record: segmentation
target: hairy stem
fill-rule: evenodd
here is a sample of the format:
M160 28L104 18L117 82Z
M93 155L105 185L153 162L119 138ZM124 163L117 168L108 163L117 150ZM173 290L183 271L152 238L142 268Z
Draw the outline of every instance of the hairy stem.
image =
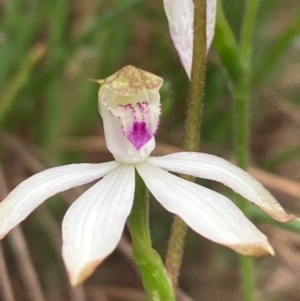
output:
M195 151L198 149L200 138L200 131L205 79L206 55L206 0L194 0L194 28L193 51L193 56L192 69L189 93L189 98L186 124L185 129L185 139L184 149L190 151ZM175 216L172 227L172 231L169 242L166 260L166 267L170 278L174 287L177 285L183 254L185 237L187 230L187 225L179 217ZM193 182L194 178L185 176L184 178Z

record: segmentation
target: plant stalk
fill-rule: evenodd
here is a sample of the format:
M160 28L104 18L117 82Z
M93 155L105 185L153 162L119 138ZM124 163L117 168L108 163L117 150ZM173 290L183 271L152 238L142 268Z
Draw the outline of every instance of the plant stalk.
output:
M245 13L242 28L242 33L240 47L240 61L242 65L242 69L243 73L240 81L236 82L232 89L232 92L235 103L234 115L235 143L235 152L236 162L238 166L245 170L248 168L249 160L249 106L251 95L251 78L252 74L251 63L253 47L254 33L257 13L260 0L249 0L246 2ZM241 289L242 287L242 297L244 301L254 301L254 268L252 259L241 255L240 260L240 265L242 280ZM241 209L246 216L249 215L249 203L240 197L238 202Z
M149 226L149 197L148 191L143 181L140 176L136 173L136 187L133 208L127 222L132 238L132 244L134 259L138 267L141 274L143 284L149 301L175 301L174 291L161 258L157 252L152 247Z
M197 151L198 149L200 138L200 131L202 112L202 107L204 92L206 61L206 53L207 49L206 44L206 0L194 0L194 26L193 49L193 56L191 77L189 91L189 97L187 115L187 119L185 127L185 135L186 139L183 148L188 151ZM177 285L183 255L185 238L187 230L187 224L177 216L175 216L173 221L172 230L169 242L166 260L166 266L168 274L175 289ZM190 181L194 181L194 177L183 176L183 178Z

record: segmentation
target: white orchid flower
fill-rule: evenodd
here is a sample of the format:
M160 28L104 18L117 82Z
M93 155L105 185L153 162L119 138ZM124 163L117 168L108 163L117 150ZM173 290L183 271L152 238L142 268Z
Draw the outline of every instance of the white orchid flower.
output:
M168 19L170 32L174 45L177 51L182 64L189 78L191 78L192 60L193 52L194 20L194 4L193 0L163 0L165 12ZM206 3L207 7L206 12L206 37L207 51L208 51L212 42L214 35L216 14L217 0L207 0Z
M112 162L97 164L74 164L51 168L35 175L24 181L12 191L0 205L0 237L3 238L9 231L23 220L38 206L48 198L59 192L103 178L95 184L78 198L67 211L62 224L63 246L63 258L72 284L76 285L88 277L95 269L116 247L122 234L126 220L132 208L135 188L135 169L155 198L169 211L179 216L196 232L213 241L226 246L244 255L255 256L274 253L267 239L243 214L237 206L224 196L216 192L173 175L169 171L222 182L247 199L275 219L282 222L293 220L294 216L287 214L279 204L264 187L248 174L224 159L208 154L192 152L184 152L158 157L148 157L155 146L155 134L159 124L160 106L159 89L163 82L162 78L131 66L126 66L108 78L98 81L101 85L99 92L99 107L103 120L107 147L116 159Z

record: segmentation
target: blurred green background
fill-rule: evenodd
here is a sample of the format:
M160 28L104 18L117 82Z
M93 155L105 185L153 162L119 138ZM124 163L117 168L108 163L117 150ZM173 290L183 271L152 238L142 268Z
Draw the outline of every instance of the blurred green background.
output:
M97 108L97 84L90 82L90 78L105 78L125 65L131 64L154 73L164 78L165 82L161 92L163 115L157 138L158 146L156 153L162 154L182 145L188 84L187 78L172 44L161 0L68 1L64 0L1 0L0 5L0 149L1 169L10 190L27 177L50 166L75 162L103 162L112 158L105 148L101 120ZM287 209L299 213L300 187L300 5L299 0L262 0L256 25L253 61L251 115L251 165L267 172L260 179ZM22 252L13 240L2 244L16 301L68 300L135 301L144 299L137 271L127 251L129 236L125 230L123 244L97 271L82 288L72 291L68 284L59 254L60 240L60 221L69 203L75 200L80 190L52 198L22 224L32 261L43 296L31 296L30 286L23 280L25 268L17 260ZM181 300L239 300L239 272L237 256L231 251L207 241L189 231L180 284L184 292ZM277 253L277 257L256 260L256 300L289 301L300 300L299 279L300 274L299 235L258 220L258 225L269 237ZM233 146L232 100L229 91L229 78L213 45L208 60L203 122L201 133L201 150L232 159ZM164 257L172 218L153 200L151 210L151 226L154 245ZM235 36L239 39L245 1L223 0L224 10ZM234 199L234 195L219 185L209 182L201 183L228 194Z

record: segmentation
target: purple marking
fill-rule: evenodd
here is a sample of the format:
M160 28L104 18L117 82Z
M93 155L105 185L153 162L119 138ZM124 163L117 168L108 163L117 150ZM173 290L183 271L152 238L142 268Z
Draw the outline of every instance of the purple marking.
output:
M133 127L127 136L128 140L133 144L136 149L137 150L138 150L148 142L153 136L152 134L151 136L146 127L146 123L144 122L134 122Z

